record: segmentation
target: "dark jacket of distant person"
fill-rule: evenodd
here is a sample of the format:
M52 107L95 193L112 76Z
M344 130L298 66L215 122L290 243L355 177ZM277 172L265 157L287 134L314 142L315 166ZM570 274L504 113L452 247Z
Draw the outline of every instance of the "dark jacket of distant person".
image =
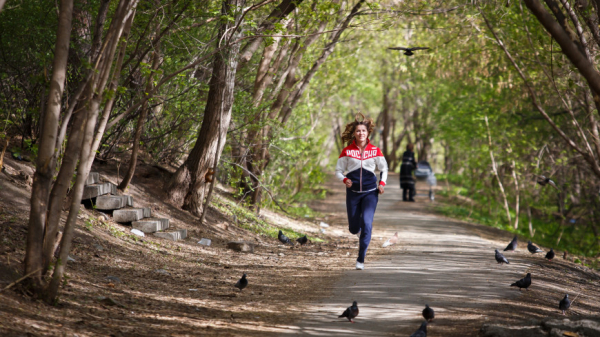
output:
M410 189L414 187L415 181L413 177L412 173L416 168L416 162L414 154L411 149L407 149L404 153L402 159L402 163L400 169L400 187L403 189Z

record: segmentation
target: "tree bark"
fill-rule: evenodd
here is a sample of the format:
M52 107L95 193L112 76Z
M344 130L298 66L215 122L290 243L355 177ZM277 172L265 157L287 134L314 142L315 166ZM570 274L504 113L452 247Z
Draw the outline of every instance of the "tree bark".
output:
M2 12L2 10L6 2L6 0L0 0L0 12Z
M72 27L73 0L61 0L57 34L55 47L52 76L41 137L32 188L30 216L28 230L25 264L25 274L29 274L39 269L40 271L34 273L31 277L36 292L40 290L41 283L42 251L43 240L49 196L56 163L55 152L62 98L66 76L69 45Z
M220 157L226 138L227 131L229 127L234 96L233 97L240 44L238 40L242 33L239 29L234 32L233 36L228 35L231 28L240 25L242 8L246 0L224 0L222 4L222 16L234 12L235 18L234 22L223 21L220 26L217 43L223 41L231 46L221 52L214 55L213 70L209 86L209 91L202 125L195 145L185 162L179 168L171 179L167 188L167 200L176 205L188 210L197 216L201 216L203 209L202 201L204 197L205 185L204 177L215 156ZM220 132L223 141L221 147L216 149ZM218 123L219 115L222 119L220 129Z

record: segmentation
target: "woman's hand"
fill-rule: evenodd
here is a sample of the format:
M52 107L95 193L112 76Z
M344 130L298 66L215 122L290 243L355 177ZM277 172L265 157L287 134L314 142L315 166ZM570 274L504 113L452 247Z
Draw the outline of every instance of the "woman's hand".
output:
M384 194L384 186L382 185L378 185L379 194Z
M350 179L345 179L347 180L343 183L348 187L346 188L350 188L352 185L352 181Z

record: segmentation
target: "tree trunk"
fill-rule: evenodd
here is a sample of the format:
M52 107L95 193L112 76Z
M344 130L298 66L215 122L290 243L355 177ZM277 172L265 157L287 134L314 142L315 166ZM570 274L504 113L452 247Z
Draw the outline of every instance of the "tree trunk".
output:
M43 125L36 164L36 170L34 175L31 198L31 206L28 230L25 264L25 274L34 273L31 277L36 292L40 290L41 282L42 254L43 238L50 191L56 163L55 150L59 121L59 117L67 69L67 63L72 25L73 0L62 0L60 6L58 26L53 65L53 71Z
M120 190L124 191L130 183L135 171L139 149L139 144L147 114L149 108L149 104L146 100L143 104L136 128L133 143L133 147L128 169L123 179L118 187ZM145 94L149 93L152 89L154 75L160 64L160 44L158 44L154 52L152 64L152 70L148 77Z
M222 14L226 15L234 11L236 16L234 22L223 21L220 27L217 42L230 43L230 47L215 55L213 63L213 70L209 86L209 91L202 125L195 145L190 154L171 179L167 188L167 199L174 204L188 210L199 217L203 213L202 202L204 197L205 185L204 176L212 163L215 156L219 157L224 146L231 117L231 112L234 96L233 96L240 44L237 41L242 32L238 30L233 32L233 36L228 35L231 28L239 25L245 0L224 0L222 4ZM221 148L216 149L220 132L223 140ZM219 116L221 116L221 128L219 129Z
M499 176L492 148L492 141L487 115L484 119L485 121L488 135L489 147L489 151L492 164L492 170L498 182L498 183L504 203L504 206L506 213L509 226L512 222L507 197L502 183Z

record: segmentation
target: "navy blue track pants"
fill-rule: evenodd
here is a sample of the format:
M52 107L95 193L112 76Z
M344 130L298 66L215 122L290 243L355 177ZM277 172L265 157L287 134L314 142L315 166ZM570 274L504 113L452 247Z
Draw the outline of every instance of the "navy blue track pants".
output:
M358 262L364 263L365 256L371 239L372 227L373 220L378 201L379 191L377 190L365 193L355 193L348 189L347 188L346 202L349 226L349 230L352 234L356 234L361 231L359 246Z

